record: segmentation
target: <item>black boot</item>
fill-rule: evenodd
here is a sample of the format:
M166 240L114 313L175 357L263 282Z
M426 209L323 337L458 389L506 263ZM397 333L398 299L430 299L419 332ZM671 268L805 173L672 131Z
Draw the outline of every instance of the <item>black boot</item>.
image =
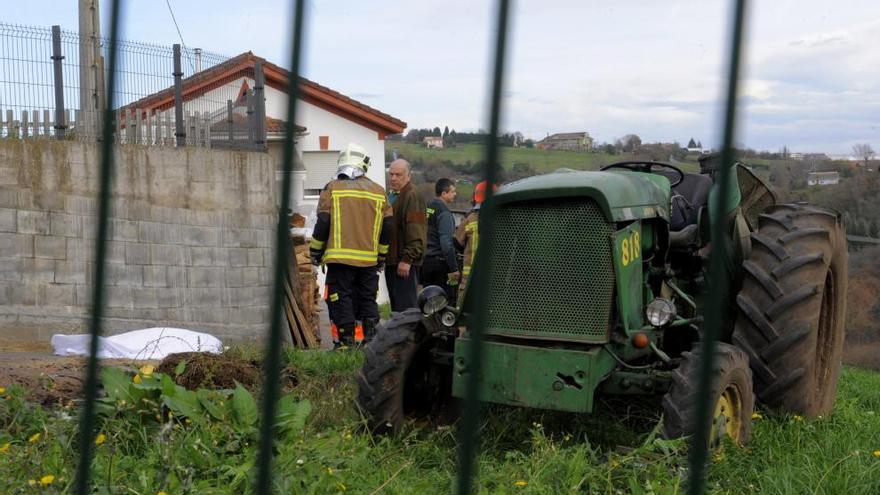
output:
M354 329L354 325L344 327L339 327L338 330L340 346L336 348L352 348L355 346Z
M378 319L372 320L366 320L363 322L364 338L364 346L370 342L375 338L379 321Z

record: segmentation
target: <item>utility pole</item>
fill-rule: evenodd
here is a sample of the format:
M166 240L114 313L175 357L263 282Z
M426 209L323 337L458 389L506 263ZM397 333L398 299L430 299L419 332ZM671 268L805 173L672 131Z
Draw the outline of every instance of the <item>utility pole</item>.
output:
M99 138L101 134L101 119L104 106L105 92L104 86L103 57L101 53L100 34L100 19L99 0L79 0L79 51L80 59L79 72L80 94L80 108L86 120L87 133Z

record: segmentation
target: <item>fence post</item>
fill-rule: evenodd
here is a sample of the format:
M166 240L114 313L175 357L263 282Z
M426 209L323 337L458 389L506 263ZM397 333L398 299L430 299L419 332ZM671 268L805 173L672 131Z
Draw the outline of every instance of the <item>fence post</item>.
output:
M13 110L7 109L6 114L7 137L13 137L13 121L14 117Z
M52 37L53 53L52 57L54 69L55 112L56 117L55 122L56 138L60 140L65 138L66 122L64 118L64 111L63 80L62 61L64 58L61 53L61 46L60 25L52 25Z
M234 140L234 135L233 128L234 130L233 109L233 104L232 100L227 100L227 124L228 138L229 146L232 147Z
M153 145L153 109L147 109L145 117L145 133L146 131L145 139L145 143L148 147Z
M255 84L254 88L255 112L255 144L261 149L265 147L266 141L265 108L265 99L264 94L265 80L262 62L258 61L255 65Z
M48 109L43 109L43 132L44 136L50 136L50 128L51 122L50 113Z
M186 132L183 121L182 81L181 56L181 44L173 44L174 86L175 90L174 95L175 100L176 146L181 147L186 146Z
M248 90L246 96L247 119L248 137L248 146L254 145L255 141L255 126L254 103L254 97L253 90Z
M29 138L29 113L27 110L23 110L22 115L22 138Z
M195 148L203 147L202 124L201 114L200 111L195 111L193 119L192 126L195 136Z
M171 111L169 110L164 111L165 121L164 144L167 146L175 146L176 141L172 139L172 124Z

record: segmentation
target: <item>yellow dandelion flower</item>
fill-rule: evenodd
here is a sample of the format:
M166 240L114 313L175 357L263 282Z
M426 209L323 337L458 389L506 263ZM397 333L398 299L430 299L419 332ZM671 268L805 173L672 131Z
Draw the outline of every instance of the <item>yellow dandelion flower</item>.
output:
M140 373L146 376L152 375L155 369L153 365L145 365L140 368Z
M41 477L39 481L42 486L46 486L52 484L55 479L54 475L48 474L50 475L45 475Z
M1 446L0 447L0 453L5 453L9 451L11 447L11 443L9 442L7 442Z
M0 387L0 394L5 394L6 392L6 388L4 387Z
M758 412L753 412L752 416L751 417L752 420L758 420L763 419L763 416Z
M334 470L333 471L332 467L328 467L327 469L327 473L331 475L333 474Z
M793 418L796 421L803 421L804 418L802 416L798 415L794 415Z
M518 480L512 484L514 484L514 486L520 487L524 487L528 485L528 482L524 480Z
M102 433L99 433L96 437L94 443L98 446L102 445L106 440L106 435Z
M42 434L38 432L30 436L28 440L30 443L34 443L38 441L40 439L41 435Z
M874 456L880 458L880 450L875 450L873 453ZM10 444L6 444L7 446Z
M140 374L135 374L132 380L132 381L137 384L141 383L142 381Z
M163 491L158 491L156 495L169 495L169 494Z

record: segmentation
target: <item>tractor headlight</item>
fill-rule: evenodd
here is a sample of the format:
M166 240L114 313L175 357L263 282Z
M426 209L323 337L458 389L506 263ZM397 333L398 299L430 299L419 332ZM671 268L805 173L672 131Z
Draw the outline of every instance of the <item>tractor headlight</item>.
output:
M456 313L452 310L448 310L443 312L440 316L440 320L441 324L447 327L453 327L456 323L458 318Z
M662 298L655 298L646 306L646 317L650 324L656 327L661 327L667 325L676 316L676 309L674 303L670 300Z
M432 285L424 288L418 295L418 305L423 315L430 316L436 313L446 307L448 300L445 291L439 286Z

